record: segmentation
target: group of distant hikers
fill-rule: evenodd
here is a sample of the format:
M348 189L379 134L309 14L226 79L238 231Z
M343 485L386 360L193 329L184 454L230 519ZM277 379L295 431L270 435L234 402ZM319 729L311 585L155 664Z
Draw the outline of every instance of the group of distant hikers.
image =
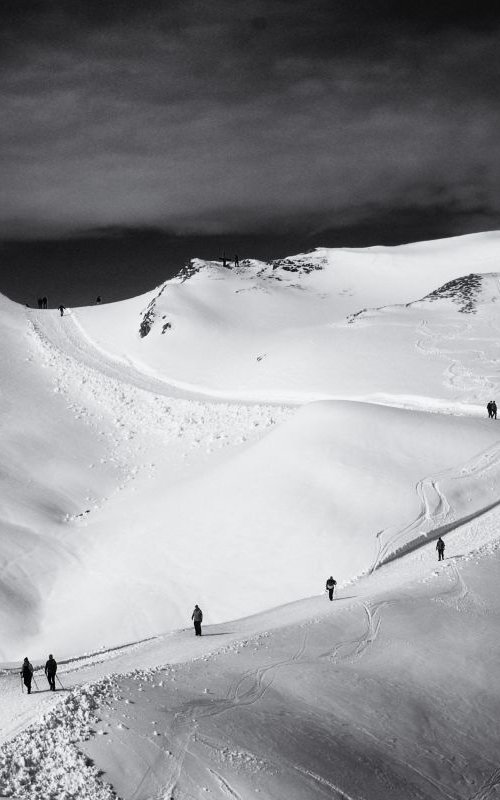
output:
M56 683L57 663L51 653L45 665L44 671L48 681L50 691L56 691ZM22 682L27 689L27 693L31 695L31 686L34 679L34 668L26 656L21 669L21 676ZM202 636L202 631L201 625L203 620L203 612L197 603L192 613L191 617L194 627L195 636ZM329 600L333 601L334 592L338 582L331 575L326 582L325 590L328 594ZM445 544L442 538L439 536L436 546L439 561L444 560L444 554ZM38 688L35 679L35 686Z
M40 296L37 300L38 308L41 309L47 309L47 301L48 303L47 297L40 298ZM65 306L61 304L57 307L60 312L60 315L63 316L64 314ZM29 303L28 306L29 308Z
M39 309L47 309L48 300L46 296L37 298L37 304ZM64 312L67 308L61 303L57 308L60 312L61 317L64 316ZM97 304L101 304L102 300L101 296L97 296L95 303ZM29 304L25 304L29 307Z
M491 399L486 406L488 414L488 417L491 418L497 419L497 405L495 401Z
M33 680L38 691L38 687L34 675L34 670L33 666L30 662L28 657L25 657L20 672L22 683L26 687L28 695L30 694ZM45 665L44 671L48 681L50 691L56 691L57 662L51 653ZM203 613L200 607L196 603L191 618L194 624L195 636L202 636L201 624L203 619ZM62 688L63 688L59 678L57 678Z
M27 689L27 693L31 695L31 685L33 680L35 680L35 686L37 686L36 681L34 678L34 669L27 656L25 658L21 670L21 674L22 682ZM44 671L48 681L50 691L56 691L56 687L55 683L57 670L57 663L51 653L45 665Z

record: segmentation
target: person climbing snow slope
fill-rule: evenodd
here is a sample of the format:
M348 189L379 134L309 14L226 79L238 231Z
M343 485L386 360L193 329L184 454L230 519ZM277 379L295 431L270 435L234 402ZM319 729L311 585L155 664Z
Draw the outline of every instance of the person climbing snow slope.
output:
M329 596L329 600L332 601L333 599L333 595L336 584L337 583L335 579L331 576L327 579L326 584L326 592L327 590Z
M45 666L45 672L49 685L51 691L56 691L55 683L55 679L57 671L57 663L54 658L52 654L50 654Z
M436 548L436 549L438 553L438 561L444 560L444 557L445 543L441 537L439 537L437 541Z
M27 689L27 693L31 695L31 686L33 675L33 666L29 661L28 657L25 657L22 665L21 672L22 680Z
M198 605L195 605L192 615L192 619L194 623L195 635L200 637L202 634L201 627L201 623L203 619L203 614L201 610Z

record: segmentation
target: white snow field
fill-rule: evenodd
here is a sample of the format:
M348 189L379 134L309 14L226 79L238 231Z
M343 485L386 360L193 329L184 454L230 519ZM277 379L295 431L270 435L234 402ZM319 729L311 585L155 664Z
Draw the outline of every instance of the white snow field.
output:
M385 800L424 799L490 800L500 796L500 694L498 625L500 616L500 428L484 409L500 387L500 233L495 232L391 248L319 250L268 264L246 260L236 269L197 260L153 292L124 302L60 312L25 308L0 297L0 428L0 797L157 799L226 798ZM18 666L27 654L37 667L33 695L22 694ZM59 662L59 692L49 693L41 668L51 651ZM194 638L190 617L195 602L204 610L203 636ZM332 604L322 590L330 573L339 581ZM438 564L435 543L440 533L446 542L445 561Z

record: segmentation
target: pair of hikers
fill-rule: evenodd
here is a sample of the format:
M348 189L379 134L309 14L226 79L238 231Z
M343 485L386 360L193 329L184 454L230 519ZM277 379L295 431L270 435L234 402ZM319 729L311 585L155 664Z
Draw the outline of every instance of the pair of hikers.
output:
M56 691L55 681L57 670L57 663L52 654L50 654L44 669L49 685L50 691ZM21 674L22 680L27 689L27 693L31 695L31 686L34 672L32 664L29 661L28 657L25 656L21 670Z
M495 400L490 400L487 405L488 417L491 418L497 419L497 406Z

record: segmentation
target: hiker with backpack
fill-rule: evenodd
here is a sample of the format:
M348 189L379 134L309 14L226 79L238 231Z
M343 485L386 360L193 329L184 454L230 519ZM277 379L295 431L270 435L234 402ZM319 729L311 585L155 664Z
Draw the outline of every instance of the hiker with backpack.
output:
M192 615L192 619L194 623L195 635L200 637L202 634L201 627L201 623L203 619L203 614L201 610L198 605L195 605Z
M33 677L33 667L28 658L29 657L25 657L22 665L21 672L22 681L27 689L27 693L31 695L31 685Z
M335 587L337 583L335 579L331 576L327 579L326 583L326 587L325 588L328 593L329 596L329 600L332 601L333 599L333 595Z
M51 691L56 691L55 681L57 670L57 663L54 658L52 654L50 654L45 666L45 672L49 685Z

